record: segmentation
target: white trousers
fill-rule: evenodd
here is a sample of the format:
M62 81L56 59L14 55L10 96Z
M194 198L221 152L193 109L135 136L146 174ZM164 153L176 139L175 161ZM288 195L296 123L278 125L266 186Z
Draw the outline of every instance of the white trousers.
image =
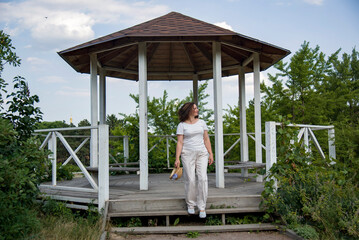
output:
M205 210L208 193L208 182L207 173L208 159L209 155L207 150L193 151L189 151L185 150L181 152L181 156L184 172L185 188L186 202L188 208L193 208L197 206L199 210ZM196 182L196 175L197 177L197 185Z

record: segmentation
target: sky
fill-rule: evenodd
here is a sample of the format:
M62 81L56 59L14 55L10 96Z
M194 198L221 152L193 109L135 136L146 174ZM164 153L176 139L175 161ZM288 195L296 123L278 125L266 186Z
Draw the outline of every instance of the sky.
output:
M292 54L283 59L286 63L305 41L309 42L312 48L318 45L327 56L342 48L341 53L351 53L353 48L359 49L359 0L353 0L166 0L144 0L140 1L126 0L32 0L14 1L0 0L0 29L10 36L17 55L22 59L21 67L6 66L2 76L10 85L15 76L20 75L28 81L31 93L39 96L40 101L38 105L43 113L43 121L65 121L69 123L71 118L75 124L84 119L90 119L90 75L77 73L59 56L57 52L108 34L121 30L166 14L173 11L210 23L233 30L238 33L290 50ZM107 114L114 114L119 117L118 113L130 114L135 112L137 104L129 97L129 93L138 94L138 82L119 79L107 78ZM148 82L148 92L150 97L161 97L165 89L168 93L170 99L177 98L182 99L187 96L192 88L192 82ZM236 105L238 101L238 76L223 78L223 109ZM248 101L253 98L253 74L246 74L246 96ZM213 81L210 80L207 88L209 107L213 107ZM261 80L268 84L268 73L274 74L276 70L272 67L260 75Z

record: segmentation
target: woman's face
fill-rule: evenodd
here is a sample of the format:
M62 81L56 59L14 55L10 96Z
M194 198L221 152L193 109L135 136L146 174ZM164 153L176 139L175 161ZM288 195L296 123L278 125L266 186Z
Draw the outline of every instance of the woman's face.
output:
M196 105L197 104L194 104L191 112L191 115L195 117L198 117L199 110L198 109Z

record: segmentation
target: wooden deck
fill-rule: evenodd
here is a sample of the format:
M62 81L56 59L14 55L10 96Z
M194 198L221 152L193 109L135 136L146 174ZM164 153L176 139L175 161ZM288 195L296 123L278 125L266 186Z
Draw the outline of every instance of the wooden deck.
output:
M143 216L160 216L187 215L186 206L184 198L184 182L183 178L177 181L169 180L169 173L167 174L149 174L149 191L139 191L139 176L135 174L110 176L110 197L108 213L108 217ZM263 183L255 182L255 178L244 178L240 177L240 173L225 173L225 189L216 188L215 183L215 173L208 174L209 182L209 194L207 202L207 214L220 214L250 212L259 212L260 195L263 190ZM97 204L97 193L92 193L62 190L52 190L40 187L42 193L55 199L68 201L70 207L81 208L86 208L89 203ZM90 188L90 185L85 178L75 178L70 181L57 182L59 186L85 187Z

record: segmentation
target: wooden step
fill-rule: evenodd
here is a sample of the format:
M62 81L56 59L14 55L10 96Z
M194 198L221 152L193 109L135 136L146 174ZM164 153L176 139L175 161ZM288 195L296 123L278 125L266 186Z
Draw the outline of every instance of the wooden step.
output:
M239 232L244 231L242 232L257 231L278 231L278 226L273 224L265 223L261 224L246 224L236 225L204 226L171 226L161 227L163 226L155 227L131 227L111 228L110 232L117 233L143 234L185 234L189 232L207 233L230 232Z
M184 198L159 198L150 200L144 199L136 199L126 200L122 199L109 201L109 216L112 217L139 216L161 216L184 215L188 215L186 204ZM207 200L207 206L206 211L210 214L235 213L252 212L261 212L259 206L261 199L261 195L241 195L243 196L221 197L220 196L214 197L209 197Z
M183 216L188 215L188 214L187 210L162 210L160 211L155 211L133 212L112 212L107 215L109 218L118 217L138 217L159 216ZM207 215L222 214L246 213L250 213L263 212L259 207L254 207L252 208L237 208L215 209L207 209L206 211ZM199 215L198 211L196 211L195 215Z

